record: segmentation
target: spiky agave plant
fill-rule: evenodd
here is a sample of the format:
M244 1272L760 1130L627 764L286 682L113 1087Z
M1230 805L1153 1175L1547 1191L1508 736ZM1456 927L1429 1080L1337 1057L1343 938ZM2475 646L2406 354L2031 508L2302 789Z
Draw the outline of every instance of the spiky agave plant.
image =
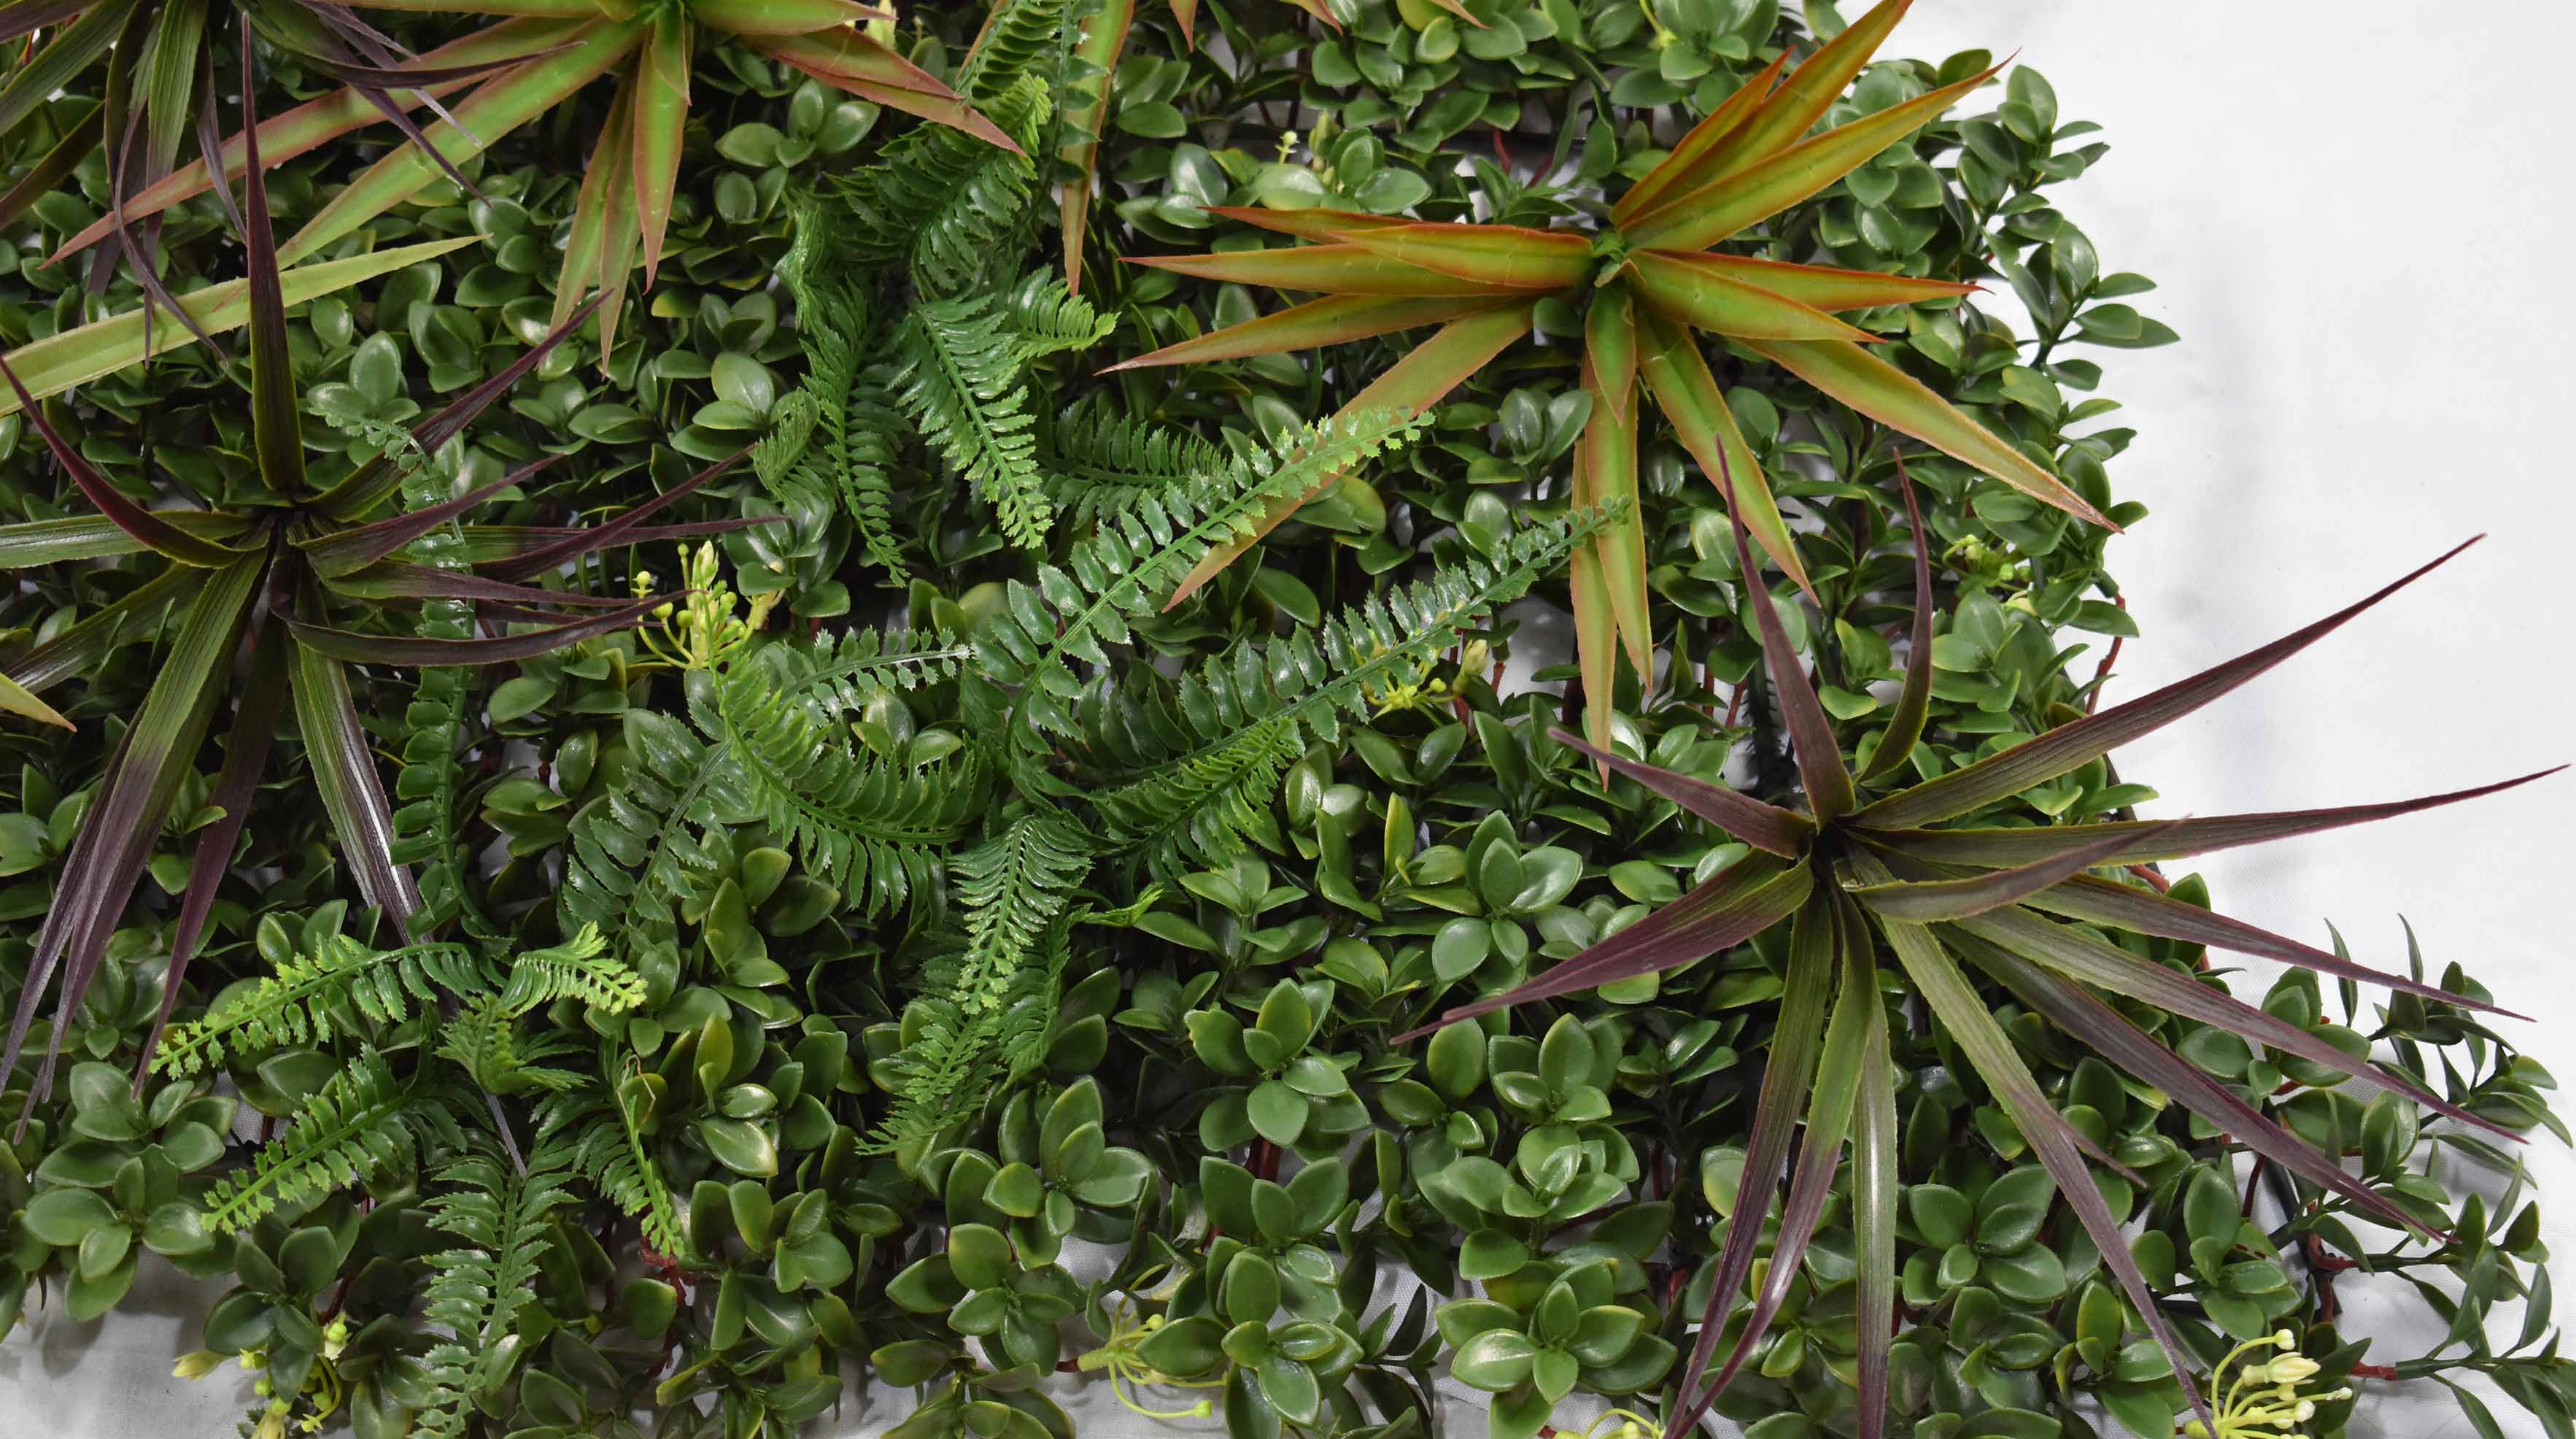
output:
M603 547L739 524L649 528L643 521L722 471L723 463L606 525L564 530L462 531L472 562L449 570L399 558L406 548L552 463L552 456L447 502L373 519L406 481L405 457L431 455L457 436L588 317L588 309L411 432L326 485L308 473L276 251L255 140L241 215L247 255L252 428L261 502L228 510L150 510L117 490L54 424L4 361L0 371L30 422L97 515L0 528L0 551L17 567L148 551L170 562L161 575L8 665L9 678L31 696L84 671L118 642L132 621L174 608L179 628L67 855L0 1057L0 1074L12 1069L57 967L63 972L56 1026L25 1107L48 1094L68 1015L76 1012L228 688L238 651L246 669L212 800L223 815L200 834L185 887L152 1053L210 913L282 717L291 702L322 803L366 902L407 932L420 897L395 851L396 827L343 666L352 662L436 666L516 662L636 622L663 597L593 596L524 584ZM334 601L476 601L491 618L538 622L534 631L480 638L375 636L328 623ZM253 94L245 46L243 94Z
M1617 655L1649 675L1655 642L1648 614L1644 528L1636 506L1641 382L1705 474L1731 472L1743 519L1770 556L1804 589L1810 585L1787 526L1694 336L1702 331L1762 355L1850 408L1926 443L2038 500L2108 529L2112 522L2023 451L1958 410L1868 347L1882 340L1834 314L1964 295L1972 285L1720 254L1715 248L1811 197L1928 123L2002 69L2000 65L1806 139L1912 3L1884 0L1786 75L1784 53L1714 110L1612 208L1601 230L1423 222L1340 211L1224 208L1214 212L1319 244L1131 261L1206 279L1320 293L1325 297L1161 349L1114 368L1205 362L1307 349L1436 324L1442 327L1350 402L1352 406L1422 411L1534 330L1538 302L1555 297L1585 308L1581 388L1592 404L1574 459L1574 503L1628 502L1628 514L1576 555L1571 580L1590 739L1606 743ZM1212 552L1181 585L1177 602L1320 491L1274 505L1259 532Z
M2471 1009L2510 1013L2210 912L2157 890L2093 874L2361 823L2491 794L2557 772L2551 769L2468 790L2390 803L2161 822L1934 827L1983 813L2002 820L2013 798L2178 720L2284 661L2467 548L2466 543L2337 613L2204 672L1909 786L1884 788L1915 753L1931 695L1933 606L1926 531L1899 469L1916 539L1913 645L1900 695L1869 762L1856 778L1758 572L1742 519L1734 525L1738 563L1808 807L1803 813L1598 748L1560 729L1554 737L1751 847L1745 856L1668 905L1526 984L1442 1013L1442 1025L1663 970L1727 950L1785 921L1791 926L1783 1000L1747 1141L1742 1202L1733 1212L1667 1436L1686 1433L1747 1361L1787 1297L1849 1142L1857 1251L1858 1411L1863 1439L1883 1433L1895 1302L1896 1108L1880 963L1886 954L2003 1106L2086 1229L2205 1422L2210 1415L2181 1348L2086 1165L2087 1158L2137 1181L2051 1105L1970 975L1978 972L2065 1033L2314 1187L2345 1197L2392 1226L2424 1230L2424 1223L2132 1023L2109 1000L2148 1005L2389 1089L2449 1118L2504 1134L2505 1130L2304 1029L2100 937L2096 928L2230 949ZM1784 1171L1789 1185L1767 1277L1714 1380L1703 1384ZM1806 1134L1791 1165L1791 1135L1803 1116Z

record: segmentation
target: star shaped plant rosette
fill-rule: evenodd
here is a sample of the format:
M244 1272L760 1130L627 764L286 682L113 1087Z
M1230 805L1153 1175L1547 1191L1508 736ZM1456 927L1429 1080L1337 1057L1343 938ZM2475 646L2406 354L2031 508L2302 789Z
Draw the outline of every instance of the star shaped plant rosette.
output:
M1214 213L1314 243L1192 256L1134 257L1130 262L1221 282L1321 293L1323 297L1153 352L1116 368L1196 363L1316 348L1431 325L1441 326L1346 407L1421 413L1533 330L1538 301L1558 297L1585 308L1582 389L1592 404L1574 459L1572 503L1618 514L1576 557L1571 584L1591 739L1606 744L1617 655L1650 674L1655 643L1648 612L1644 530L1637 502L1641 385L1704 474L1731 473L1742 519L1762 548L1800 587L1812 589L1768 482L1740 431L1695 336L1707 333L1777 363L1823 393L2038 500L2105 528L2118 527L2035 460L1872 351L1882 340L1836 314L1960 296L1974 285L1752 258L1715 250L1827 187L1930 122L2003 69L2001 64L1839 127L1809 136L1912 3L1885 0L1782 77L1785 53L1710 113L1609 211L1610 228L1595 232L1470 223L1432 223L1340 211L1219 208ZM1173 595L1176 604L1322 490L1275 504L1254 533L1212 550Z
M1702 1381L1753 1265L1768 1203L1758 1197L1736 1208L1666 1436L1685 1435L1752 1354L1786 1299L1826 1207L1848 1141L1858 1269L1858 1409L1862 1439L1883 1435L1895 1314L1896 1089L1879 964L1886 954L2009 1116L2088 1232L2204 1423L2214 1422L2177 1341L2085 1161L2145 1184L2072 1124L2043 1092L1971 975L1997 985L2064 1034L2320 1191L2347 1198L2381 1223L2431 1234L2421 1217L2314 1148L2113 1008L2125 999L2390 1090L2440 1115L2510 1138L2508 1131L2436 1096L2412 1078L2103 937L2104 930L2226 949L2477 1011L2511 1013L2222 916L2154 888L2097 874L2388 818L2510 789L2565 767L2426 798L2303 811L2059 826L2010 825L2012 799L2171 724L2288 659L2466 549L2471 540L2341 611L2189 678L1903 788L1883 789L1914 757L1931 698L1933 592L1925 529L1901 467L1900 482L1915 535L1915 621L1905 681L1869 765L1856 776L1764 585L1738 508L1736 551L1807 804L1803 813L1596 747L1560 729L1553 736L1751 848L1687 894L1526 984L1443 1012L1439 1026L1684 965L1730 949L1785 921L1791 926L1783 1000L1751 1123L1742 1183L1747 1197L1789 1186L1767 1275L1713 1382ZM1803 1116L1805 1136L1791 1161L1791 1135ZM1989 823L1935 827L1979 815Z

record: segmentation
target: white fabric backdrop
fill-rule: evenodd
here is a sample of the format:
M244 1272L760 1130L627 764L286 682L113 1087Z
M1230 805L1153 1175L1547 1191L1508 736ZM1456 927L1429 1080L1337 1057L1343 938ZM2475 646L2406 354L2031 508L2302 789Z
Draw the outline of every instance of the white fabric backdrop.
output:
M2443 572L2245 693L2125 753L2123 772L2163 791L2150 815L2298 807L2452 789L2576 757L2576 679L2555 656L2558 547L2576 528L2576 506L2549 446L2576 310L2562 255L2576 212L2566 170L2576 133L2560 98L2576 7L2526 0L2462 10L2381 0L2066 5L2037 0L1933 1L1900 28L1892 51L1933 57L1973 46L2019 51L2056 85L2066 116L2101 121L2115 152L2062 199L2113 268L2144 271L2163 285L2137 304L2182 332L2180 346L2104 357L2139 442L2116 468L2120 492L2157 510L2115 553L2145 638L2126 647L2114 696L2140 693L2324 614L2480 529L2493 536ZM2412 916L2434 961L2461 958L2507 1002L2544 1017L2519 1037L2551 1069L2576 1079L2576 1029L2563 1022L2565 931L2545 910L2576 847L2576 779L2561 779L2452 811L2211 860L2206 871L2229 912L2307 938L2333 917L2366 960L2402 963L2398 913ZM148 1275L134 1306L94 1327L43 1314L0 1349L0 1439L228 1435L245 1393L225 1375L193 1386L168 1377L171 1357L196 1343L188 1291L165 1272ZM2471 1432L2439 1392L2380 1402L2364 1434L2442 1439ZM2545 1138L2532 1155L2558 1250L2576 1234L2576 1160ZM2375 1360L2412 1355L2440 1336L2404 1306L2358 1302L2351 1323L2382 1338ZM1093 1389L1073 1404L1084 1433L1106 1439L1147 1430ZM834 1434L875 1435L889 1413L848 1409ZM1447 1428L1474 1437L1481 1417L1460 1405ZM2499 1405L2508 1434L2538 1436L2537 1426Z

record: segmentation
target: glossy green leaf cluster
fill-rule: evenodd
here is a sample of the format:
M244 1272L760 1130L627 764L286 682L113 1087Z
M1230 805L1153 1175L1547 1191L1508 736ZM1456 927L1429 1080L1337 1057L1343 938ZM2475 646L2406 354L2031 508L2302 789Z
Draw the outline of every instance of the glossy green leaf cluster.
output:
M0 1342L106 1323L162 1269L202 1286L188 1376L250 1436L775 1439L863 1422L903 1439L1050 1439L1165 1422L1240 1439L1641 1437L1733 1423L1757 1438L2343 1433L2379 1395L2444 1386L2476 1432L2576 1432L2523 1142L2566 1143L2549 1074L2514 1047L2517 1003L2396 934L2312 943L2227 920L2184 858L2480 796L2321 795L2322 810L2147 823L2113 749L2252 680L2398 588L2151 696L2125 681L2118 537L2154 500L2121 482L2116 352L2176 339L2055 198L2107 152L2030 64L1900 57L1906 6L1731 0L966 0L883 13L850 0L13 2L0 31L0 752ZM2429 1311L2445 1343L2400 1354L2341 1325L2359 1292ZM2468 558L2394 602L2455 605ZM100 1350L69 1382L131 1386Z

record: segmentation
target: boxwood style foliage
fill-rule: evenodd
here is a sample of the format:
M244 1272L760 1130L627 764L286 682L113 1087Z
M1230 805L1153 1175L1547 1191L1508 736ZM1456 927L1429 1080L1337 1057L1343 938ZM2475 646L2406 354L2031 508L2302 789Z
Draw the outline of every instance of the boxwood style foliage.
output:
M2176 339L2053 196L2108 151L2030 64L1892 58L1906 0L1844 16L1821 0L1005 0L880 11L855 1L19 0L0 6L0 566L0 1110L0 1331L101 1322L149 1265L205 1285L201 1340L177 1370L246 1396L245 1435L778 1437L828 1425L858 1386L901 1439L1069 1439L1077 1392L1239 1439L1671 1434L1731 1423L1758 1437L2339 1434L2378 1395L2441 1385L2485 1435L2517 1407L2560 1436L2576 1412L2521 1145L2568 1138L2508 1006L2426 941L2309 944L2225 918L2183 860L2485 794L2319 796L2320 810L2146 823L2113 754L2387 603L2463 605L2454 568L2315 603L2320 622L2150 695L2123 681L2116 534L2151 517L2120 471L2117 352ZM2426 1307L2446 1342L2398 1353L2338 1326L2358 1288Z

